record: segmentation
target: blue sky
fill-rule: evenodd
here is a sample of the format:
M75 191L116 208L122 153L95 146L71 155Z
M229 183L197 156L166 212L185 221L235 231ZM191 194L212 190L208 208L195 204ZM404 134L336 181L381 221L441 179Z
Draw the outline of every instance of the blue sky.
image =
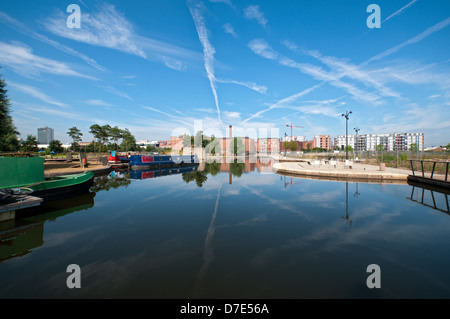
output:
M279 131L279 135L290 134L289 122L303 128L294 128L294 135L304 135L311 140L317 134L345 135L345 119L340 115L350 109L349 132L358 127L360 133L424 132L426 147L450 143L450 2L445 0L347 1L249 1L228 0L106 1L72 0L22 1L3 1L0 8L0 74L7 81L14 122L22 136L37 134L37 128L46 125L55 129L55 138L69 143L68 128L76 126L83 131L83 141L90 141L89 127L95 123L128 128L137 139L162 140L183 132L193 134L200 128L209 135L221 136L227 134L229 124L234 126L236 134L252 136ZM378 4L381 10L381 28L368 29L366 21L370 14L365 10L370 3ZM67 5L78 4L81 10L81 25L79 29L67 27Z

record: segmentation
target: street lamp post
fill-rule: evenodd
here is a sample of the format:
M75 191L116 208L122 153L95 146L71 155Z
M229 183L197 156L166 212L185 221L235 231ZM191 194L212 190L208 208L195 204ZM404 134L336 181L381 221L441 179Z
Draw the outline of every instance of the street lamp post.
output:
M287 135L285 131L285 139L284 143L285 151L285 159L287 156Z
M348 123L349 115L353 113L350 111L346 111L346 114L342 114L342 116L344 116L346 120L346 160L348 160Z
M354 128L354 129L356 133L355 140L355 147L354 152L355 150L357 154L356 154L358 157L358 153L359 147L357 147L358 145L358 132L361 130L358 127Z

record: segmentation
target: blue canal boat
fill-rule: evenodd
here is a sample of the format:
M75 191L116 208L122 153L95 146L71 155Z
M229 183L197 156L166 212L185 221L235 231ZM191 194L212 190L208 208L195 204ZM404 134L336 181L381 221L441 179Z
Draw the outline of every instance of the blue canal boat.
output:
M131 155L129 158L130 161L129 164L132 170L137 170L164 166L177 165L189 164L198 163L198 159L196 155L178 155L174 156L170 155Z

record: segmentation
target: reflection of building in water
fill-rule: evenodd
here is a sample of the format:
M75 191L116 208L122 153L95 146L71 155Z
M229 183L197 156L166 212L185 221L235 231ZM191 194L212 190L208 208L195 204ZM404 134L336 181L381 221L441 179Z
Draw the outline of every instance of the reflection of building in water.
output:
M268 173L272 172L272 166L274 162L273 159L269 158L259 158L257 161L257 168L258 172Z
M247 159L241 162L235 161L232 163L227 163L226 161L212 162L220 167L220 172L228 172L232 171L236 169L237 164L243 164L239 165L241 173L247 173L255 171L255 168L259 172L272 172L272 167L274 160L270 158L258 158L256 164Z

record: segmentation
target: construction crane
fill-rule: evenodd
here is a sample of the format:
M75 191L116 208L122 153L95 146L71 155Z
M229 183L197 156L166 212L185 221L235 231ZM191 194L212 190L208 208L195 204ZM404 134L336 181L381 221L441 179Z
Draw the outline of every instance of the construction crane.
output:
M286 124L286 126L291 128L291 142L293 137L293 131L292 133L293 127L303 128L303 126L296 126L291 123L290 125L288 124Z

